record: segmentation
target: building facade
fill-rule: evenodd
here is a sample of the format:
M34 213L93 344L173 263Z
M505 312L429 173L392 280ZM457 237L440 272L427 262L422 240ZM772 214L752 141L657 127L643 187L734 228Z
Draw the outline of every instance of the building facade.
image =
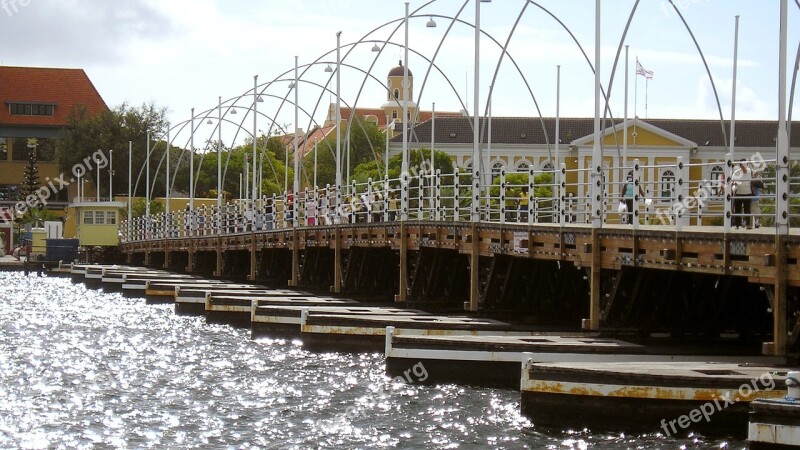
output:
M0 207L12 207L20 199L25 170L28 165L31 152L36 152L39 184L44 185L51 179L55 179L60 173L56 160L56 142L69 121L71 114L81 110L88 118L109 109L83 69L40 68L0 66L0 99L2 103L0 110ZM77 193L77 187L73 184L67 189L61 190L47 200L51 209L60 212ZM85 191L89 194L92 189L89 185Z

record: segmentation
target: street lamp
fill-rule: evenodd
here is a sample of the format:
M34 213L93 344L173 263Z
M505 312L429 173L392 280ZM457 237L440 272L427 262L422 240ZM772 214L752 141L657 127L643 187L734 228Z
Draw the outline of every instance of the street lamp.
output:
M150 204L150 182L149 184L150 176L150 145L151 133L149 128L146 133L147 142L146 143L146 191L145 208L146 226L147 226L146 230L149 238L149 226ZM192 114L194 115L192 110ZM191 184L191 177L190 182Z
M475 47L474 70L474 86L473 134L472 178L472 198L471 219L474 223L480 220L480 171L479 165L481 160L479 137L479 111L480 105L479 92L480 46L480 4L489 2L492 0L475 0Z
M109 201L113 201L113 177L114 173L113 166L113 149L109 149L109 154Z
M294 117L295 127L293 144L294 146L294 169L293 192L295 197L293 204L293 226L297 228L298 222L298 206L299 202L297 197L299 193L300 172L299 165L300 159L298 143L299 136L298 135L299 131L298 122L299 124L298 89L299 80L298 75L298 56L295 56L295 71L294 69L295 80L293 84L294 92Z
M222 104L221 100L221 96L218 96L218 132L217 155L218 159L217 168L217 201L218 213L221 209L222 205L222 181L221 162L222 154L221 156L222 139L221 135L222 115L221 108ZM233 109L234 114L235 113L236 109Z
M195 108L191 108L191 124L190 147L190 176L189 183L190 193L189 204L190 210L194 210L194 166L193 162L194 154L194 139L195 127L194 123L195 119Z
M336 79L336 167L336 175L335 179L336 185L336 199L335 203L336 211L336 215L335 219L336 223L341 223L342 191L341 142L341 100L340 89L341 57L340 53L341 47L341 30L336 33L337 48L336 53L337 60ZM340 288L337 284L336 289Z
M252 147L253 175L252 198L254 201L257 193L255 182L256 178L257 144L257 104L264 101L257 91L258 83L258 75L254 75L254 83L253 96L254 100L253 107L253 143Z
M401 211L400 220L405 222L408 218L408 181L409 162L408 147L408 104L409 98L408 61L409 47L408 49L409 33L409 2L405 2L405 18L404 23L405 31L404 52L403 77L402 85L403 91L403 103L402 116L403 126L402 149L401 178Z

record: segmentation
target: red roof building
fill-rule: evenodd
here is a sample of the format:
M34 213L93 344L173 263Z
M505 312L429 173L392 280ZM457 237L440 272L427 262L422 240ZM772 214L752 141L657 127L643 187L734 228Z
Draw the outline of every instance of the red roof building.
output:
M69 122L70 114L82 108L89 117L108 110L107 105L83 69L73 69L0 66L0 143L0 204L5 205L16 202L30 150L35 143L37 149L39 176L42 185L47 178L56 178L59 173L55 158L55 141ZM65 203L69 198L66 192L60 192L58 200Z

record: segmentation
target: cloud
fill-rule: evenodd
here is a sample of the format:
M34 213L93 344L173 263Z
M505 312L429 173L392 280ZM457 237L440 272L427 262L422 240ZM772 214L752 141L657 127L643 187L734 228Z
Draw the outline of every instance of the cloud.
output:
M125 60L128 43L142 39L159 39L173 32L170 21L167 17L159 14L143 0L33 0L17 0L11 14L0 14L0 35L4 43L4 59L23 64L33 61L48 61L48 65L62 65L75 66L100 63L114 63Z

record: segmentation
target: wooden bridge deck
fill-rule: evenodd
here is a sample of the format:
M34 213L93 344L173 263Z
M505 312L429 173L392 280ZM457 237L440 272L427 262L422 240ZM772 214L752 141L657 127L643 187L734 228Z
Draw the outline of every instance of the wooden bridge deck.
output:
M502 310L509 295L524 299L534 294L536 284L524 291L516 286L530 271L525 263L553 263L559 272L568 266L581 273L590 297L582 328L597 331L617 313L629 321L635 321L632 305L620 306L619 295L636 296L642 289L658 290L641 276L642 271L721 277L728 283L733 279L759 286L769 303L766 308L774 318L774 333L778 338L764 346L764 352L785 354L785 343L796 344L800 331L800 321L794 321L794 329L789 329L790 313L787 309L787 292L800 286L800 230L792 230L788 236L776 235L774 228L734 229L726 234L722 226L693 226L677 231L674 227L609 225L596 229L584 224L538 224L407 221L305 227L214 236L150 240L123 244L121 248L130 262L134 259L152 266L154 257L159 265L195 272L199 254L205 254L204 263L214 265L212 276L231 275L226 266L235 258L239 265L233 271L252 280L261 280L265 255L279 253L285 256L290 287L313 283L340 293L343 285L352 285L355 293L364 283L358 278L378 264L396 279L396 300L402 302L420 296L431 299L443 293L460 299L464 310L479 311L491 304ZM444 273L452 278L449 287L441 287L428 273ZM637 273L629 286L623 286L624 272L634 269ZM692 296L683 292L683 301L691 304ZM371 285L386 285L385 280L375 279ZM309 271L313 264L317 273L312 281ZM562 296L576 295L562 289ZM725 289L736 291L738 286L729 286ZM175 266L179 254L181 267ZM314 256L321 252L328 256Z

